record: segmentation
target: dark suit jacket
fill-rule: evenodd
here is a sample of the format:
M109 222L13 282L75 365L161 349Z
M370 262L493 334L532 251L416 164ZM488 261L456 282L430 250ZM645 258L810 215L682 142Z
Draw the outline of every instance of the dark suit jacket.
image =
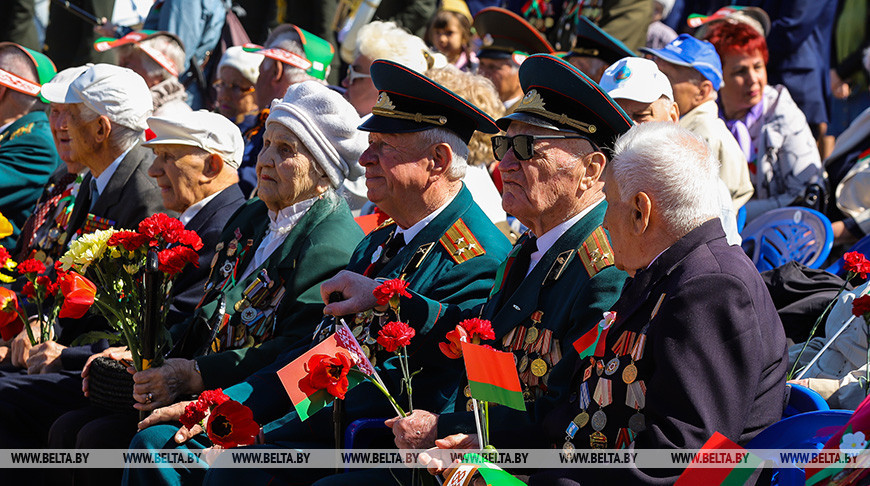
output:
M605 366L616 358L614 373L599 375L594 371L583 377L594 357L580 360L571 381L574 391L545 422L546 437L561 448L568 425L581 410L577 390L586 382L591 402L586 411L590 416L601 409L606 415L606 425L602 431L610 448L627 447L633 436L629 432L629 418L638 411L626 403L628 385L623 380L623 371L631 362L630 354L615 355L614 346L626 332L647 333L642 357L636 361L637 375L635 383L645 382L645 405L639 410L645 418L645 428L634 436L633 446L638 449L700 448L716 431L743 445L762 430L781 418L785 399L785 376L788 364L784 331L769 294L757 270L739 247L728 245L718 220L711 220L692 231L667 249L645 270L640 271L629 281L614 308L618 316L606 335L604 354L593 359ZM577 469L563 471L563 476L588 484L598 484L605 478L617 484L672 483L676 471L659 469L626 469ZM612 402L601 408L593 397L596 386L606 378L612 386ZM591 420L576 432L572 443L578 448L590 448Z
M196 232L202 240L203 246L199 253L198 267L188 267L180 275L174 283L172 306L167 316L167 323L181 322L193 313L203 293L203 288L207 280L215 247L219 241L224 227L233 213L246 201L237 183L233 184L222 191L204 206L187 224L185 228Z
M69 236L81 229L89 212L110 221L116 229L135 229L142 220L158 212L164 212L172 216L178 216L173 212L168 211L164 208L160 190L155 181L147 173L153 159L152 151L137 144L120 163L91 211L89 211L90 185L92 174L85 176L74 205L67 231ZM81 319L61 319L61 331L58 342L67 346L80 335L97 330L108 330L106 321L100 317L89 315ZM105 340L91 345L68 348L63 351L61 357L65 369L80 369L91 354L106 348Z

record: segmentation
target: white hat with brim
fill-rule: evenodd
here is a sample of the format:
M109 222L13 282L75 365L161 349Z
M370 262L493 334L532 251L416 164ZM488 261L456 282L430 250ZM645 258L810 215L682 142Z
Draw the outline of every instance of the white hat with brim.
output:
M660 71L654 61L642 58L628 57L620 60L608 67L605 71L599 83L600 87L612 98L616 100L621 99L633 100L642 103L651 103L664 96L673 102L674 96L670 82L665 74Z
M203 110L176 114L171 117L153 116L147 119L147 124L155 134L154 138L142 144L146 147L153 147L161 145L181 145L197 147L209 153L218 155L230 167L237 169L243 157L244 143L239 128L224 116Z

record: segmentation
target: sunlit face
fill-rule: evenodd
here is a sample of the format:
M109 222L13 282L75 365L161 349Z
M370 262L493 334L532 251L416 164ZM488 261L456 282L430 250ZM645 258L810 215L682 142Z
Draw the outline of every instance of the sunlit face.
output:
M372 80L369 76L357 77L351 81L350 69L359 74L369 75L373 60L364 55L359 55L351 65L348 73L342 81L342 85L346 90L345 97L354 107L360 117L364 116L369 114L377 102L378 94L378 90L374 85Z
M675 118L675 112L671 110L672 102L665 98L661 98L651 103L644 103L632 100L624 99L617 99L615 100L620 106L631 118L637 124L654 121L677 121Z
M681 116L689 112L702 102L700 84L692 71L694 71L693 68L678 66L656 57L655 61L660 71L667 76L671 84L674 96L674 100L677 104L679 108Z
M241 118L256 111L258 107L253 83L244 77L238 69L230 66L222 66L219 73L219 83L215 84L219 112L224 116L237 123L241 122Z
M519 79L518 71L509 59L499 59L481 58L479 61L479 74L491 80L495 86L499 94L500 99L504 102L512 99L522 94L522 90Z
M408 199L418 199L423 192L429 180L430 173L427 169L431 162L427 146L421 146L419 133L387 134L372 132L369 136L369 146L360 158L360 163L365 169L365 174L368 199L388 214L395 212L395 208L400 208Z
M283 76L284 65L278 61L268 58L264 58L259 67L259 74L255 88L255 98L258 107L264 108L268 108L273 100L282 98L290 85L289 78Z
M766 67L761 52L757 51L751 55L741 54L731 54L723 57L723 75L724 83L719 92L726 116L730 119L742 118L749 109L761 102L764 88L767 84L767 76Z
M78 173L84 169L84 165L78 162L74 162L70 157L71 151L68 129L70 104L50 103L48 116L50 129L57 150L60 158L66 163L68 173Z
M88 164L92 159L92 155L97 150L99 143L95 137L100 128L100 116L88 122L81 115L82 104L65 104L55 116L55 122L58 129L58 135L56 139L59 143L58 151L62 159L94 169Z
M461 26L456 18L450 17L445 28L437 28L432 30L430 42L441 53L445 55L450 62L454 62L458 58L462 51L464 39Z
M200 184L204 181L203 174L209 153L199 148L185 145L169 144L165 145L154 145L152 149L156 157L148 171L149 176L153 177L160 188L164 206L168 209L181 213L201 199Z
M276 211L318 195L320 191L319 184L325 188L328 182L323 182L323 177L317 173L313 156L298 137L289 129L278 123L269 123L264 133L263 146L259 154L256 169L258 180L258 195L271 210Z
M547 139L535 141L533 149L534 153L531 159L520 161L512 149L507 152L498 165L503 184L502 205L506 212L514 216L527 226L542 214L561 207L570 207L570 200L577 199L579 178L577 172L572 169L575 164L580 164L579 156L592 152L592 146L586 140L558 140ZM520 122L513 121L507 131L507 136L511 137L519 134L536 135L557 135L561 133Z

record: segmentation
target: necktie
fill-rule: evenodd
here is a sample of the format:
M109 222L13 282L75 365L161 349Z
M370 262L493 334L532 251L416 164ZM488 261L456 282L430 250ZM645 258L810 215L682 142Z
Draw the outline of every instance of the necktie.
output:
M525 277L529 268L531 255L537 248L536 242L537 238L530 235L522 244L514 259L501 291L502 295L502 302L505 302L517 289Z
M395 229L393 233L383 245L380 257L375 261L371 263L364 273L365 276L374 277L392 260L405 245L404 237L402 233L397 233L396 233Z
M95 178L90 178L90 202L89 209L92 210L96 203L99 197L99 192Z

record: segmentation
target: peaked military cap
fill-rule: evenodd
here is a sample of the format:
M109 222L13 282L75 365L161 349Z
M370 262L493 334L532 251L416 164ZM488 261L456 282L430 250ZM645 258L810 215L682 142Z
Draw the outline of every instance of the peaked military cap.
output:
M554 49L538 30L517 14L506 9L495 7L490 7L481 10L474 19L473 27L482 40L482 47L478 54L478 58L506 59L517 53L526 56L538 53L553 53Z
M620 41L607 33L587 18L582 15L579 19L576 31L576 38L573 48L562 57L567 58L573 56L579 56L592 57L600 59L609 65L625 57L637 57L637 55Z
M540 54L529 57L519 69L519 77L524 93L523 99L516 104L513 112L499 119L496 124L505 131L512 121L518 121L553 130L571 130L587 136L602 148L609 148L617 137L628 130L632 125L631 119L607 93L597 84L576 68L562 59L551 55Z
M467 144L475 130L487 133L497 133L499 130L493 119L477 107L451 91L423 75L395 62L381 59L374 61L370 69L372 80L379 93L378 101L372 110L372 115L358 129L365 131L383 133L410 133L440 127L453 131Z

